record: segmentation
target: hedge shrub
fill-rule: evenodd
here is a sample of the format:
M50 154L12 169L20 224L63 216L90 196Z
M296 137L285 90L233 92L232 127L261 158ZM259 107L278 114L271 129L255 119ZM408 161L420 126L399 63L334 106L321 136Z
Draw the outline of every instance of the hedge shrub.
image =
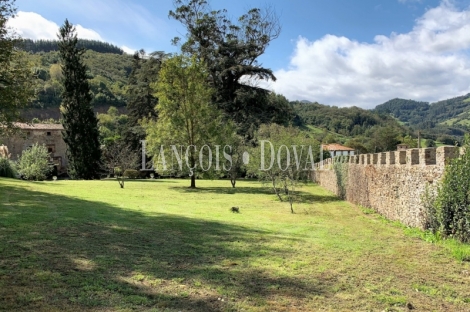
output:
M38 145L37 143L30 148L26 150L24 150L17 163L17 167L18 171L22 178L29 180L42 180L46 179L47 175L51 172L53 168L49 162L49 154L47 148L43 145Z
M0 177L12 178L16 178L17 176L17 172L13 162L6 158L0 157Z
M443 179L437 190L437 195L431 212L436 223L434 231L439 231L442 235L455 238L463 242L470 242L470 152L469 137L467 136L465 140L465 153L458 158L451 160L446 167Z
M125 169L123 176L131 179L136 179L140 176L140 172L137 170L131 169L127 169L126 171Z

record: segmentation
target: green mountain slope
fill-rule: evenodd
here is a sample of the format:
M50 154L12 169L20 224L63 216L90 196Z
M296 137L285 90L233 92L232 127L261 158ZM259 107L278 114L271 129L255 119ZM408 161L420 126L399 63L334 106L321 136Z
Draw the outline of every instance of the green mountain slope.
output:
M391 115L413 129L421 131L423 135L431 138L446 141L453 142L456 138L460 140L463 135L470 130L470 94L465 95L433 103L423 102L401 99L394 99L377 106L373 111L378 113Z
M112 47L105 43L100 43L104 46L92 41L94 44L91 49L86 50L84 57L84 61L89 70L88 74L90 79L91 90L94 96L92 103L95 107L102 106L111 106L121 107L126 105L126 88L128 77L131 71L132 63L132 56L126 54L112 53L102 53L94 50L112 51ZM29 52L29 60L38 78L37 83L38 97L33 103L33 107L40 108L50 108L59 107L61 100L62 86L60 82L62 75L57 51L45 52L41 51L35 53Z
M303 127L312 134L315 138L324 143L341 143L353 148L361 152L377 152L395 149L397 144L403 141L404 137L409 134L409 129L405 126L401 125L399 121L388 114L382 114L374 111L353 107L340 108L333 106L329 106L316 103L309 103L296 101L291 103L296 115L297 125Z

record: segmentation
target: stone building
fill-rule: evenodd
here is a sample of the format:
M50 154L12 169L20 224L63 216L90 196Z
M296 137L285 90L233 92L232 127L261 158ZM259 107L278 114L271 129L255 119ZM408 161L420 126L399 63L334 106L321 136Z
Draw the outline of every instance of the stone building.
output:
M1 139L1 143L7 146L12 160L17 160L24 150L29 148L36 143L46 146L50 155L50 160L57 169L60 174L67 171L66 145L62 137L63 126L60 124L34 124L16 123L15 125L20 131L12 136Z
M340 156L351 156L355 155L355 150L352 148L340 145L341 144L334 143L332 144L323 144L322 146L323 150L329 151L331 156L331 157Z

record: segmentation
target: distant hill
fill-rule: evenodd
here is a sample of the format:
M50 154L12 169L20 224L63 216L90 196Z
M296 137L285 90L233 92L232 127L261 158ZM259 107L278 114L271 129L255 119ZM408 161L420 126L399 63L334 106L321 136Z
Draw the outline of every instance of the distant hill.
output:
M18 47L23 50L27 52L34 53L45 52L58 51L58 40L40 40L24 39L19 42ZM95 40L79 39L78 40L77 46L86 50L90 50L101 53L110 53L122 55L124 51L118 47L109 43L99 41Z
M382 114L387 114L396 118L401 122L415 130L421 130L423 134L435 139L449 137L461 137L470 130L470 94L461 96L433 103L415 101L396 98L377 106L373 111Z
M429 102L418 102L418 101L395 98L377 106L374 110L379 113L386 114L390 114L396 118L403 122L408 122L411 120L412 123L420 122L423 115L429 111L430 106Z
M291 103L295 111L303 124L325 129L346 136L352 136L363 135L366 131L375 126L381 126L390 125L396 127L400 127L399 123L392 117L387 114L380 114L379 112L367 110L356 107L347 107L339 108L335 106L329 106L317 103L308 103L296 101Z
M341 143L353 148L361 153L370 152L377 152L396 149L396 144L400 143L402 138L410 134L408 128L402 125L393 117L388 114L381 114L377 112L356 107L349 107L339 108L335 106L329 106L318 103L308 103L301 101L295 101L290 103L296 115L295 120L296 125L310 132L313 137L324 143Z
M111 106L121 107L125 106L127 101L126 94L126 87L129 75L132 69L132 56L124 54L122 50L110 44L92 40L79 40L79 45L87 50L83 56L84 63L87 65L90 85L93 95L92 105L96 107L102 106L107 107ZM38 108L58 108L61 102L62 85L60 82L62 75L61 68L59 64L59 52L57 51L57 41L40 40L36 41L25 39L19 46L29 53L29 60L33 65L33 69L38 78L37 83L38 97L33 103L33 107Z

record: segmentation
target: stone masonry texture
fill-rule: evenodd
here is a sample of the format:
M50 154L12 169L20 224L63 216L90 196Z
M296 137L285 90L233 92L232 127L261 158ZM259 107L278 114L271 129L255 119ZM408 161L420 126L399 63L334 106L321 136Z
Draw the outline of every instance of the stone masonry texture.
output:
M346 157L338 157L331 159L327 159L317 165L312 174L312 179L319 184L340 197L355 204L370 208L390 220L399 221L404 224L413 227L424 228L426 220L426 212L423 202L423 195L428 187L436 187L438 182L442 179L446 163L451 159L459 155L458 147L446 147L415 149L374 154L369 154Z

